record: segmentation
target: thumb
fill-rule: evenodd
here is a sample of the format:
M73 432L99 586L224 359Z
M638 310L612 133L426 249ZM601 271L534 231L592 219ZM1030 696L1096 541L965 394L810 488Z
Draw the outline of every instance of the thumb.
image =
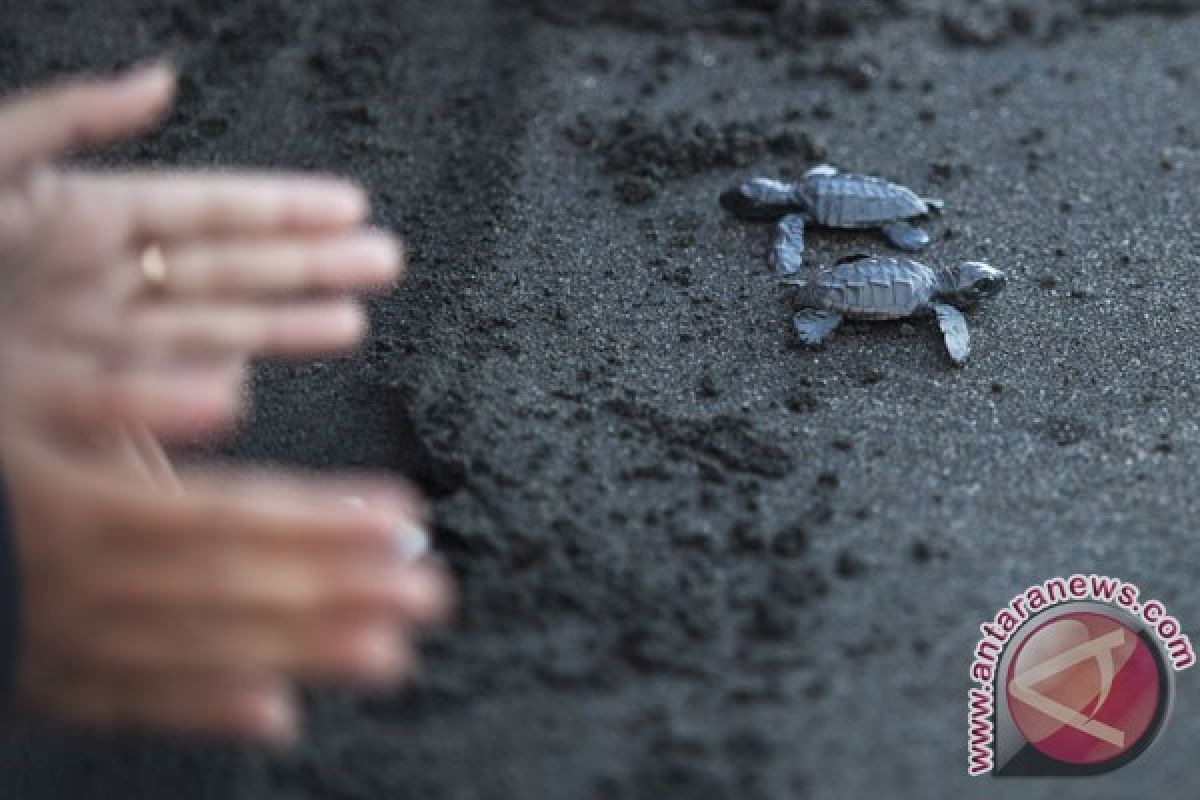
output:
M50 160L60 158L82 148L102 145L130 137L147 129L166 111L174 92L175 74L171 68L162 64L134 69L113 79L75 79L4 102L0 107L0 175L11 175Z

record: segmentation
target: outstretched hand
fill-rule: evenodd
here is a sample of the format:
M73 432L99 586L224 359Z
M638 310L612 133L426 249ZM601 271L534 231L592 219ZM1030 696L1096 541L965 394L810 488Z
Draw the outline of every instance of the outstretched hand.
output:
M399 275L400 247L391 236L362 228L369 207L361 189L334 179L240 173L98 173L59 168L53 162L79 149L102 145L143 131L163 114L173 96L174 76L168 68L150 66L111 81L72 82L0 105L0 370L7 398L0 417L13 408L38 410L38 423L92 430L99 424L144 424L163 437L185 437L221 429L235 418L245 355L305 355L345 350L360 340L366 325L360 305L346 293L389 286ZM162 254L162 275L148 275L143 263L149 247Z
M430 563L411 560L424 544L422 511L412 492L392 482L249 472L176 476L157 440L213 433L236 419L247 356L321 354L349 349L365 332L364 312L350 293L390 286L401 269L400 247L392 237L362 227L369 208L362 190L337 180L257 174L86 172L55 165L65 155L139 134L163 114L174 92L171 70L152 66L111 81L72 82L0 105L0 459L9 494L22 579L24 631L14 697L18 708L41 716L92 725L123 725L283 739L298 731L292 684L299 679L391 684L412 670L415 632L445 615L451 591L446 576Z
M94 457L59 450L45 437L19 436L4 443L4 465L20 547L25 609L22 651L14 694L19 711L88 726L123 726L279 740L295 737L300 720L291 687L294 680L348 682L368 686L389 685L407 676L415 667L414 635L448 613L449 580L437 566L405 557L425 526L419 500L402 485L377 479L322 480L296 475L254 472L184 475L177 486L165 486L145 471L144 455L97 447Z

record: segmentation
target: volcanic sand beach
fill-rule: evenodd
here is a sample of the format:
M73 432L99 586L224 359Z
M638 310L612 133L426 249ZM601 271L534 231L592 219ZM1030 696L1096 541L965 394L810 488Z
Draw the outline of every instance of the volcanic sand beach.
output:
M1048 797L1158 796L1195 784L1200 684L1180 673L1174 714L1156 747L1124 770L1083 783L972 781L965 776L968 667L980 624L1024 587L1058 574L1098 572L1135 581L1196 632L1200 435L1194 416L1200 267L1200 19L1186 2L1033 3L850 2L342 2L8 2L0 19L0 81L6 89L77 69L102 69L170 51L184 72L179 108L153 137L100 159L111 164L299 167L351 175L373 191L377 220L408 238L412 268L403 287L372 303L373 338L356 358L260 368L248 427L221 450L242 460L403 472L431 496L440 548L462 588L458 623L429 641L415 686L386 696L316 688L310 694L311 733L296 750L280 753L126 736L7 732L0 754L4 798L57 798L742 797ZM794 176L818 160L890 178L948 201L923 259L939 264L982 258L1009 272L1008 289L969 316L975 349L965 369L951 367L932 322L847 324L823 350L800 347L790 326L792 299L768 275L769 228L736 221L716 207L719 191L748 175ZM885 245L876 234L816 231L807 236L810 264Z

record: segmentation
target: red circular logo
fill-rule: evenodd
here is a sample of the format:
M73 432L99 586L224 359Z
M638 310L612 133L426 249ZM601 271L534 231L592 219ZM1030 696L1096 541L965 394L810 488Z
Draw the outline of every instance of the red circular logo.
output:
M1138 746L1147 735L1152 736L1160 702L1165 699L1156 658L1149 645L1128 625L1103 613L1078 611L1060 615L1039 626L1022 642L1010 663L1005 686L1012 720L1028 743L1050 758L1069 764L1090 765L1116 758Z

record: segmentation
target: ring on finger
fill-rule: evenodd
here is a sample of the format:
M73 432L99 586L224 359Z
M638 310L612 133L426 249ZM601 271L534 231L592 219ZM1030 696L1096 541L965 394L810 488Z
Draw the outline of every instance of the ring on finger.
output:
M150 244L143 249L140 259L140 266L144 282L147 288L156 292L161 291L165 288L167 281L167 264L161 246L157 244Z

